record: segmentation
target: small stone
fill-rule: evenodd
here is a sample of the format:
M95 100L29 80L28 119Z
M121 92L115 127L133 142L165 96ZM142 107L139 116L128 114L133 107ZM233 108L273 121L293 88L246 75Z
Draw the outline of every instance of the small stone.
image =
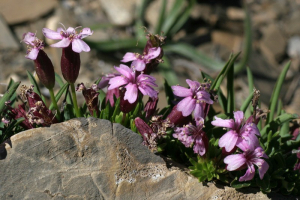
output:
M245 11L242 9L233 7L229 7L226 11L227 17L231 20L244 20L245 16Z
M10 30L2 16L0 14L0 49L5 49L18 50L20 48L20 44L14 39L13 34Z
M111 23L115 25L123 26L130 25L132 22L134 18L138 4L139 1L137 0L125 0L127 1L112 0L106 1L108 0L99 0Z
M212 41L213 43L226 46L228 49L233 51L234 52L238 52L242 50L243 37L238 35L235 35L231 33L223 31L214 31L211 33Z
M286 40L279 28L276 24L269 24L263 31L263 38L262 38L260 46L261 50L265 56L269 61L271 63L276 65L277 61L280 61L285 52L286 44Z
M36 19L48 13L56 7L57 3L57 1L53 0L37 0L39 1L33 0L1 0L0 3L0 13L3 15L6 20L8 24L15 24Z
M298 57L299 59L300 55L300 36L293 36L295 37L291 37L288 41L287 54L288 54L290 58L294 58Z

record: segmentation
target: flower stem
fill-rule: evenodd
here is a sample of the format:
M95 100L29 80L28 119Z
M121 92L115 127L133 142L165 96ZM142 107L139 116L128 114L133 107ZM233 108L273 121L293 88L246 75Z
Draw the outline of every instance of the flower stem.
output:
M75 89L74 83L70 83L71 87L72 97L75 110L76 117L81 117L80 110L79 112L77 101Z
M49 89L51 100L53 104L55 109L57 110L57 114L56 115L58 120L60 121L61 120L61 116L60 111L57 104L54 94L53 88Z

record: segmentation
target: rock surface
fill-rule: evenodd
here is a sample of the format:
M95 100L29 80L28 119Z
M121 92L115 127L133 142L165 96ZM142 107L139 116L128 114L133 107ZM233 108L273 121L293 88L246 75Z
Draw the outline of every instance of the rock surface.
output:
M112 124L108 121L91 118L80 118L51 126L50 128L39 128L23 132L11 137L12 148L6 143L7 157L0 161L0 199L126 199L241 199L268 199L266 195L259 192L251 192L241 193L232 188L221 186L217 186L211 183L203 185L195 178L176 168L167 168L166 164L162 158L152 153L143 145L140 136L118 124Z
M55 0L50 1L46 0L38 0L40 1L32 0L21 0L23 1L15 0L1 0L0 3L0 12L4 17L6 20L8 24L12 24L21 23L21 22L33 20L46 14L52 10L57 4L57 1ZM19 8L23 8L22 9L21 13Z

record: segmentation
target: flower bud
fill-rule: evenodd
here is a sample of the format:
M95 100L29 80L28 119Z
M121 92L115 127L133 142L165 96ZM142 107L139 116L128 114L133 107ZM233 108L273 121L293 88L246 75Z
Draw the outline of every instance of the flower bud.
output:
M67 47L62 49L61 66L61 68L62 74L65 80L69 83L75 83L78 77L80 68L80 57L79 53L73 51L72 48L72 43Z
M55 83L55 74L53 65L51 61L47 55L43 50L40 50L36 59L37 60L34 60L35 65L35 69L38 77L40 81L46 88L51 89L54 87Z
M158 101L158 98L152 98L150 96L145 106L144 110L146 113L146 117L147 119L151 118L154 114L155 113Z
M187 124L192 121L192 119L191 115L184 117L182 114L182 112L177 110L177 105L175 105L172 110L170 114L167 116L167 120L168 119L170 123L174 124L176 126L184 126L182 125Z

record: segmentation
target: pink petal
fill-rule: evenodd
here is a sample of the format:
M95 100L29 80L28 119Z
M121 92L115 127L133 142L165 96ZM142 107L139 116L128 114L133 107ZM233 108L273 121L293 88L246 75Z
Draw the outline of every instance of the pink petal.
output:
M194 111L195 109L194 113L194 117L195 119L199 118L203 118L204 117L204 113L203 109L202 104L198 103L197 102L195 107Z
M191 81L193 80L186 79L186 81L192 91L193 91L197 90L200 86L200 83L196 81Z
M198 100L203 101L209 104L213 104L214 102L214 101L210 99L210 94L208 92L204 91L200 91L196 93L197 97Z
M120 61L125 63L131 61L132 61L137 59L138 57L135 53L127 52L124 56L122 60Z
M34 46L33 42L36 38L35 34L31 32L29 32L24 34L23 35L23 40L26 44L30 44L30 45Z
M236 128L239 128L240 127L242 122L243 122L244 118L244 113L241 111L238 111L234 112L234 118L235 120Z
M147 60L151 60L159 56L161 52L161 48L159 47L153 47L155 48L150 48L147 55L145 55L145 61L146 59L148 63L149 61Z
M265 174L269 168L269 166L267 162L262 159L257 159L260 160L261 160L262 164L260 167L258 165L259 175L261 180L262 180Z
M67 38L63 38L62 40L54 44L50 45L51 47L64 48L68 47L70 45L71 41Z
M234 129L234 123L233 119L222 119L215 116L215 120L211 122L212 125L220 127L229 128Z
M73 39L72 44L72 49L74 52L81 53L82 51L87 52L91 51L90 50L90 48L83 40L79 39Z
M248 181L253 179L255 174L255 170L254 165L250 165L250 166L247 170L244 176L240 177L239 179L240 183L242 181Z
M183 117L184 116L187 116L191 114L193 112L196 105L196 100L191 97L186 97L177 104L177 110L182 112Z
M131 65L131 67L135 69L137 71L143 71L145 69L146 65L144 61L139 59L135 60L134 60Z
M246 159L243 154L236 154L234 155L230 155L224 158L224 163L227 164L227 170L229 171L233 171L239 168L245 164L246 163Z
M66 31L68 34L72 34L75 33L75 29L73 27L69 27Z
M124 85L128 83L128 81L125 77L120 76L116 77L115 77L109 80L110 87L109 85L108 90L111 90L119 87Z
M83 28L79 34L80 38L81 39L86 38L84 37L91 36L93 34L93 30L92 32L90 28Z
M143 95L147 95L151 97L152 98L157 98L157 96L158 92L151 87L147 85L140 85L138 88Z
M43 28L42 31L45 37L51 39L55 40L62 39L63 39L63 36L59 33L61 32L58 32L51 30L47 28Z
M132 68L131 70L128 66L121 64L120 67L114 67L117 71L128 79L128 81L134 81L134 75L135 75L132 70Z
M132 104L133 103L137 100L138 92L137 85L135 84L130 83L125 86L126 90L124 97L124 100L128 100L128 102Z
M181 86L174 86L170 87L172 88L174 95L178 96L179 97L185 97L192 96L193 94L191 90L191 89L186 88Z
M39 49L35 48L33 48L25 57L32 60L36 60L37 57L39 52Z
M229 131L222 136L219 141L219 146L221 147L225 147L225 149L228 153L229 152L234 148L236 144L238 139L238 135L235 131L231 130Z

